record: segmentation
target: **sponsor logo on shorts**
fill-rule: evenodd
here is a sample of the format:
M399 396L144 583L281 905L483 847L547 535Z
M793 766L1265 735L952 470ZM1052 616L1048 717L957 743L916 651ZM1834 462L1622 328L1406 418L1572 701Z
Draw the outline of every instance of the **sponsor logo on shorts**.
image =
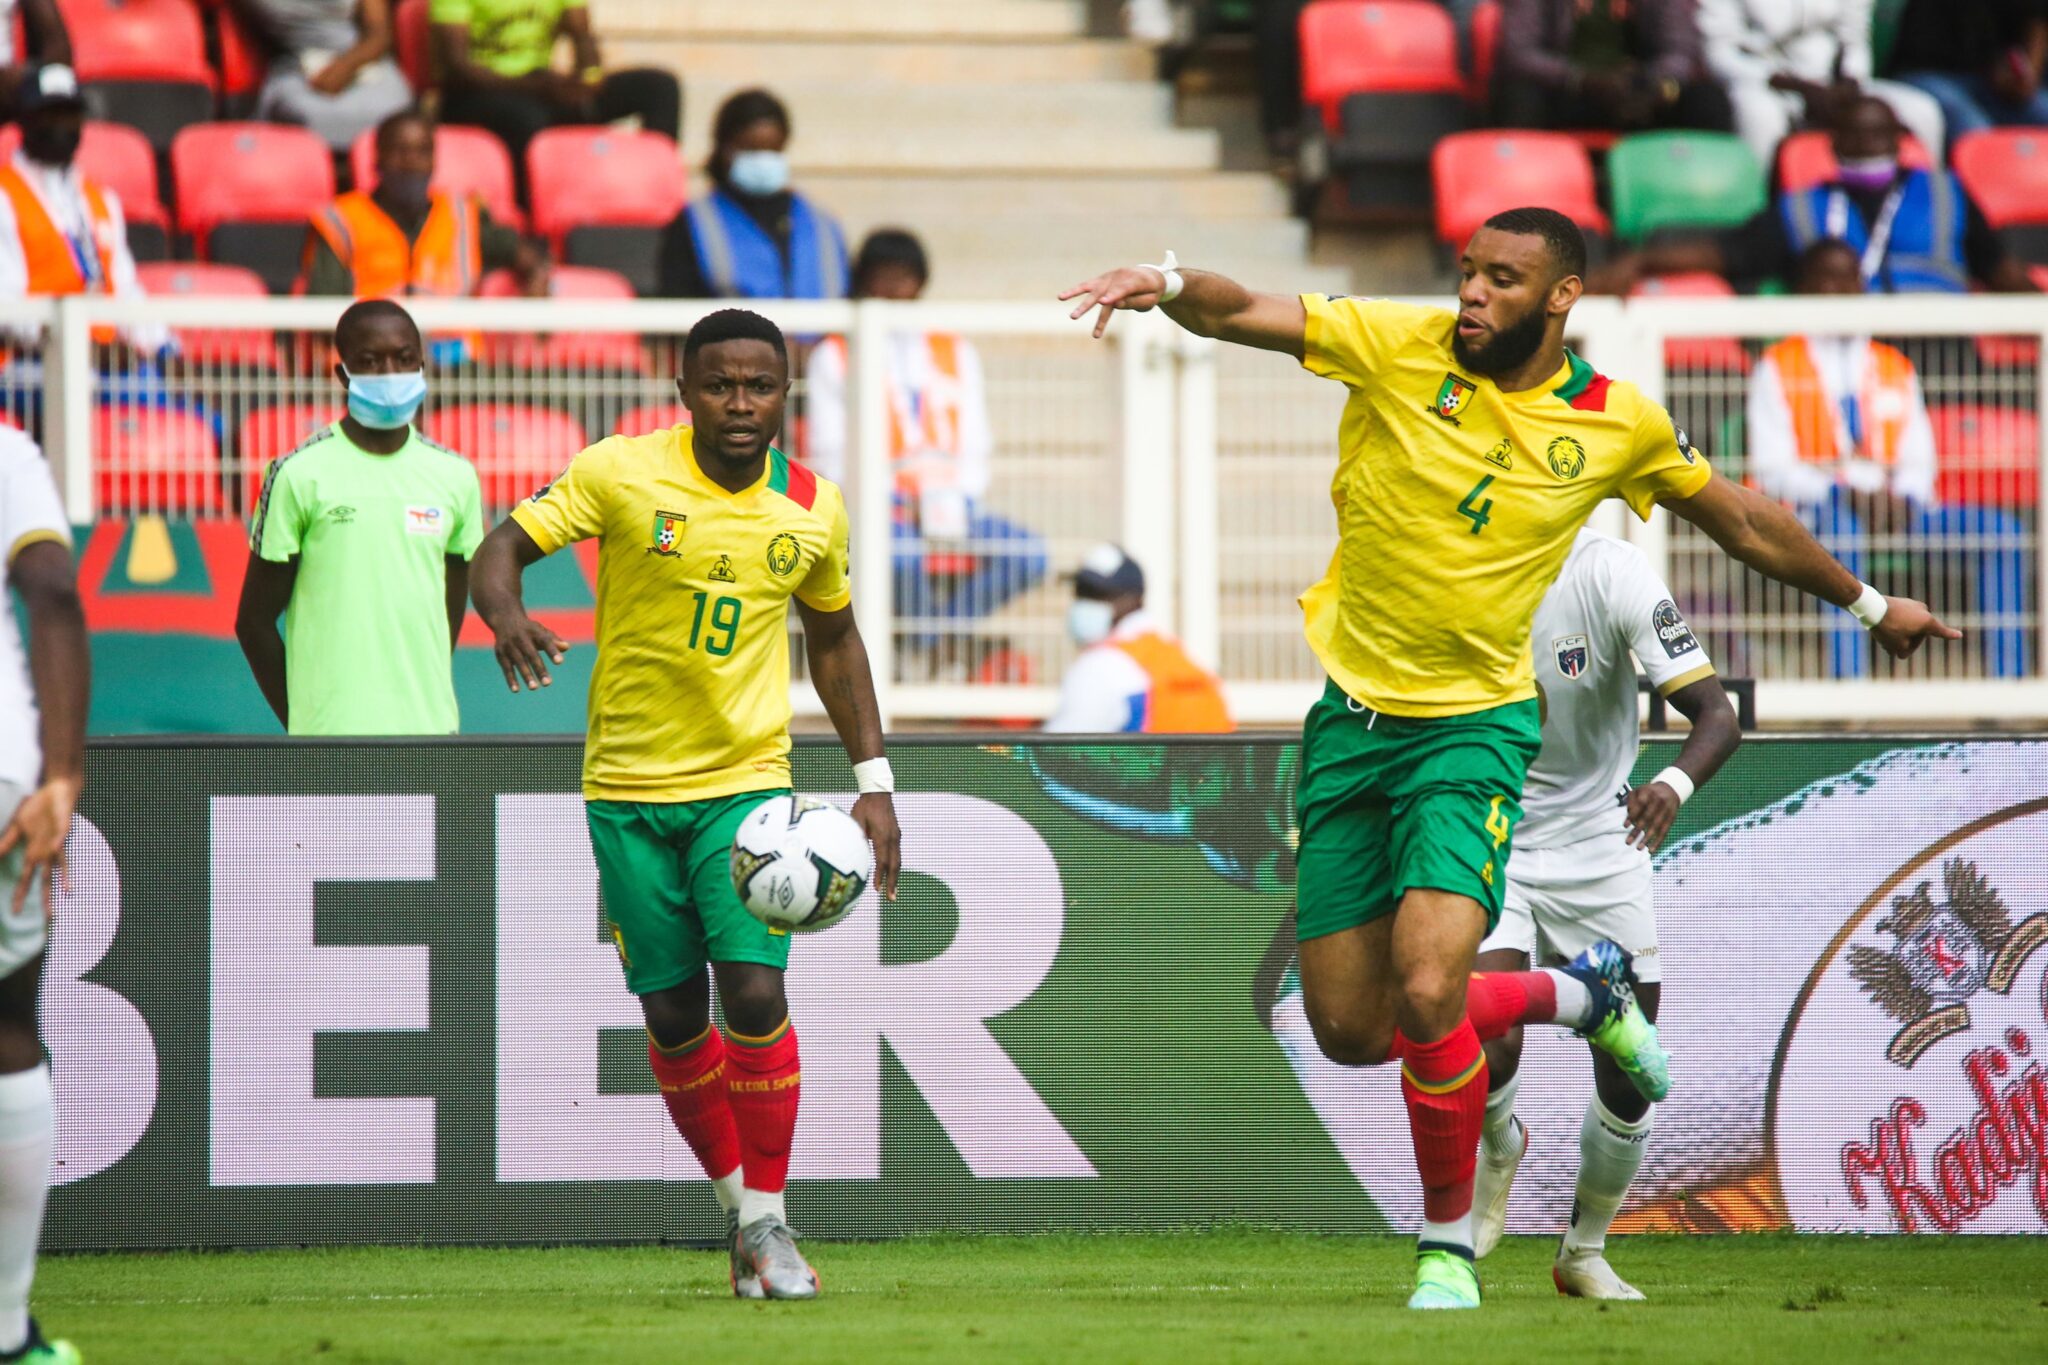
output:
M1659 602L1653 610L1653 627L1667 656L1675 659L1682 654L1699 649L1698 642L1671 599L1666 599Z

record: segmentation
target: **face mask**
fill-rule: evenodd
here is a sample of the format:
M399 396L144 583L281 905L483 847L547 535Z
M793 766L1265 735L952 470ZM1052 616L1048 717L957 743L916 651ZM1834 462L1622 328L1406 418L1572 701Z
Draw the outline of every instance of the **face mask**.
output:
M1073 602L1068 609L1067 623L1070 636L1078 645L1085 647L1099 643L1109 637L1113 624L1113 608L1105 601L1081 599Z
M413 171L392 174L381 178L378 183L378 194L399 209L416 213L424 210L428 205L430 176Z
M40 165L60 168L69 166L77 154L82 134L82 127L68 127L47 124L23 127L21 147L28 159Z
M1853 191L1874 192L1889 187L1897 175L1898 163L1895 157L1846 158L1838 162L1838 179L1843 186Z
M778 193L787 188L789 181L789 164L783 152L766 150L739 151L731 159L727 176L731 186L742 193L754 196L765 196Z
M427 391L427 385L423 370L400 373L362 376L348 375L348 414L362 425L375 430L391 430L407 426L422 404Z

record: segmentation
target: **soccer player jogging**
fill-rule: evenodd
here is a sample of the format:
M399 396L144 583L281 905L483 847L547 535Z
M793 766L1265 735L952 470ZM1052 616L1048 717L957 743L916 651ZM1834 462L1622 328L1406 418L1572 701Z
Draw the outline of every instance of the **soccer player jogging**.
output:
M1627 954L1605 941L1564 969L1470 977L1478 944L1498 920L1526 770L1539 748L1539 719L1529 646L1532 613L1594 506L1619 495L1642 517L1664 504L1756 570L1855 612L1894 656L1910 655L1927 637L1960 638L1915 600L1883 597L1831 559L1786 508L1713 474L1660 409L1564 349L1565 320L1581 292L1586 250L1579 228L1555 211L1526 207L1491 217L1463 251L1458 311L1337 297L1258 294L1215 274L1162 265L1118 268L1065 291L1077 319L1096 307L1098 337L1115 310L1158 307L1196 334L1287 354L1348 388L1332 491L1341 539L1324 578L1303 595L1307 636L1330 681L1303 726L1297 907L1303 1001L1320 1049L1335 1063L1366 1066L1398 1057L1425 1208L1412 1308L1468 1308L1480 1303L1472 1240L1472 1180L1488 1080L1480 1041L1522 1023L1555 1023L1585 1031L1654 1100L1669 1088L1666 1059L1632 994Z
M30 642L25 656L11 603L0 603L0 818L0 1035L0 1361L77 1362L81 1356L68 1341L45 1341L27 1310L51 1169L55 1132L51 1077L38 1032L38 1004L53 878L63 871L63 849L84 780L84 735L88 707L90 656L71 555L68 517L41 454L27 435L0 426L0 549L4 549L7 580L25 609Z
M819 1285L787 1226L784 1191L800 1091L798 1047L783 987L790 940L749 915L730 883L730 848L740 822L766 798L790 791L788 604L793 596L802 621L812 680L852 760L860 794L851 812L875 846L879 889L894 898L900 841L868 657L850 606L847 512L839 489L772 448L790 386L785 338L770 320L737 308L708 314L687 335L679 391L695 422L637 437L615 436L592 446L488 535L474 562L473 593L512 691L548 686L568 644L527 614L519 594L522 569L564 546L594 536L600 543L597 625L583 785L604 910L630 989L642 1002L652 1067L673 1123L703 1166L727 1215L733 1289L742 1298L813 1298ZM716 986L727 1034L712 1026L707 966Z
M1500 922L1482 943L1476 965L1481 972L1528 971L1533 957L1561 963L1605 939L1631 954L1639 1002L1649 1020L1657 1018L1661 976L1650 857L1668 832L1683 801L1715 774L1741 742L1735 713L1708 657L1676 607L1674 598L1639 549L1590 530L1580 530L1559 576L1535 611L1531 641L1536 681L1544 706L1541 751L1529 769ZM1604 1258L1605 1235L1643 1158L1652 1125L1652 1108L1610 1056L1593 1049L1594 1090L1580 1131L1581 1159L1571 1219L1552 1272L1560 1293L1602 1299L1639 1299L1644 1296L1617 1276ZM1518 1026L1484 1044L1490 1086L1475 1183L1475 1253L1484 1258L1502 1236L1509 1186L1528 1147L1528 1131L1514 1115L1522 1037ZM1636 670L1631 651L1658 690L1693 726L1674 763L1638 788L1627 786L1639 749Z

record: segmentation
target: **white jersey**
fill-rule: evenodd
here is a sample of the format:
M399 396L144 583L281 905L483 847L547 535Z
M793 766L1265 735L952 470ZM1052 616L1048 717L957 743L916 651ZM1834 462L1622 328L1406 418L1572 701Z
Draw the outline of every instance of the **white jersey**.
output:
M40 450L30 438L16 428L0 425L0 542L9 571L21 550L44 539L70 545L70 532L63 505ZM40 785L42 765L39 738L39 719L27 657L10 602L0 604L0 674L0 780L27 792Z
M1560 574L1535 612L1531 640L1536 680L1545 704L1541 752L1526 776L1522 821L1515 834L1515 849L1557 847L1624 828L1624 798L1639 748L1638 683L1631 652L1663 696L1715 672L1712 663L1677 609L1674 598L1639 549L1591 530L1580 530Z

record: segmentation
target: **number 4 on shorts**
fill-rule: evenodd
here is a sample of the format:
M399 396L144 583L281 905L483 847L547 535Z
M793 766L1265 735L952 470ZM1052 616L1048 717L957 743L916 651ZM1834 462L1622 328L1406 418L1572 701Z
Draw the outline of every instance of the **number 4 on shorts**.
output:
M1482 501L1477 501L1494 480L1494 476L1488 475L1482 477L1458 505L1457 511L1472 521L1472 533L1478 535L1489 522L1493 500L1489 498Z

